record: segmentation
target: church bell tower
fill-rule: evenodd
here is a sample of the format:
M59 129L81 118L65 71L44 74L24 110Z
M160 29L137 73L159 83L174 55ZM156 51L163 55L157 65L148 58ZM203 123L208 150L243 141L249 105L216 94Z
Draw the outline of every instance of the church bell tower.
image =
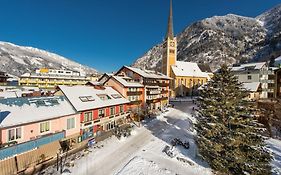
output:
M171 77L171 66L176 64L177 52L177 40L175 36L174 38L173 25L173 11L172 0L170 0L170 11L168 21L168 27L166 37L163 46L162 65L162 73L168 76L169 77Z

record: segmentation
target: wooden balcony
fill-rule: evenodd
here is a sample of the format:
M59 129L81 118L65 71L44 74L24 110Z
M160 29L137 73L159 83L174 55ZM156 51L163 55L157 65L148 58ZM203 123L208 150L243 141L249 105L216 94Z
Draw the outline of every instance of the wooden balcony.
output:
M127 93L127 97L128 96L141 95L143 93L140 91L128 91Z
M142 104L142 100L138 100L136 101L132 101L131 100L130 105L138 105Z
M161 87L165 87L169 86L169 83L159 83L158 85Z

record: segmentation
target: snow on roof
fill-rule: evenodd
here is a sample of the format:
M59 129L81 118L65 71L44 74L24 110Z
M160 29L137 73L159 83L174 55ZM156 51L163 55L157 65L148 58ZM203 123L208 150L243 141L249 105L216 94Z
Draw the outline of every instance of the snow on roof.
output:
M235 66L231 67L231 70L234 71L239 71L250 70L248 69L253 70L259 70L267 63L265 62L259 62L257 63L252 63L242 64L238 66Z
M58 86L59 88L68 99L77 111L82 111L105 107L110 106L129 103L129 101L122 96L116 91L113 88L109 87L104 87L104 89L95 89L94 87L88 86L71 86L73 87L61 85L63 86ZM108 99L102 100L98 95L101 95Z
M257 92L260 85L260 82L251 82L247 83L243 83L243 87L248 90L252 92Z
M197 64L198 63L188 62L180 61L176 61L176 65L173 65L172 68L173 71L176 76L180 76L197 77L204 77L209 78L208 74L204 72L203 73Z
M6 98L4 99L9 98L17 98L18 97L16 92L10 91L3 91L5 92L0 92L0 100L2 98Z
M27 123L39 121L46 120L63 116L71 115L77 113L72 106L64 96L58 96L54 97L48 97L26 98L20 98L0 99L0 127L7 127L14 126Z
M156 74L155 71L145 70L144 70L137 68L127 66L123 66L130 70L146 78L162 79L171 79L171 78L163 74L158 72Z
M125 87L143 87L143 85L137 82L134 82L126 81L127 78L127 80L132 78L127 77L116 76L112 76L112 78L113 78L120 83Z

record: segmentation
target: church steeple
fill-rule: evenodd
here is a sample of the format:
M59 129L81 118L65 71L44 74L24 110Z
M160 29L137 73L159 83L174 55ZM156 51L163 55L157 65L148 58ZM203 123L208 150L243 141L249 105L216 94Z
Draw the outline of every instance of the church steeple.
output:
M170 9L168 21L168 26L166 38L167 40L167 38L172 39L174 38L173 25L173 7L172 0L170 0Z

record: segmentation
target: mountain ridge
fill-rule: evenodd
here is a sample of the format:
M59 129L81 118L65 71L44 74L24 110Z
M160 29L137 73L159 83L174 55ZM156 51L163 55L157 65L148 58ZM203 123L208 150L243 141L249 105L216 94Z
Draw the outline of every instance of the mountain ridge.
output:
M87 74L95 74L99 72L93 68L83 65L72 60L55 53L33 47L27 46L20 46L10 42L0 41L0 70L8 73L15 76L19 76L25 73L34 71L37 68L45 68L62 69L66 69L74 71L78 71Z
M281 55L281 4L280 4L254 18L250 17L246 17L234 14L229 14L222 16L215 16L203 19L204 20L197 21L188 26L176 36L178 41L178 61L190 61L200 63L208 63L214 71L223 62L229 64L250 62L253 61L264 61L268 60L272 57L277 57ZM162 42L153 47L142 56L135 60L135 61L131 66L140 68L157 70L160 71L162 55Z

